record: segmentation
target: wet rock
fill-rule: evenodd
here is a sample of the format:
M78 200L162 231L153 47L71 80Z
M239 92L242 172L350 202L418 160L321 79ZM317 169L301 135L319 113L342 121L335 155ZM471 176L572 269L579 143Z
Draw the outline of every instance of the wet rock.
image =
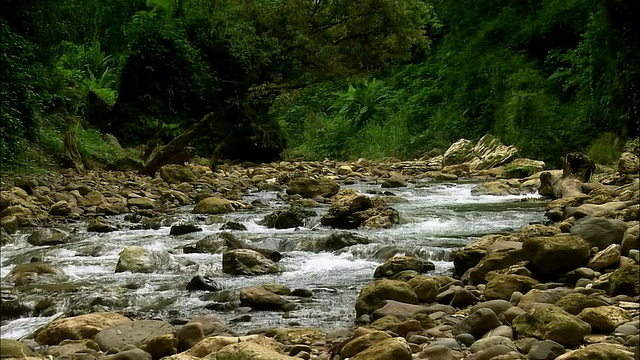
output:
M171 226L170 231L170 235L181 235L196 232L201 232L202 228L199 227L194 224L188 223L184 224L179 224Z
M615 306L601 306L597 307L584 308L577 317L590 324L593 330L598 330L606 332L611 332L618 326L627 322L631 321L631 315L625 310Z
M328 197L326 198L333 196L338 193L340 186L333 180L326 178L319 178L315 179L306 177L299 177L291 181L289 185L289 189L287 190L287 194L291 195L300 194L303 198Z
M288 209L276 211L265 216L258 224L270 228L282 229L299 227L304 225L304 220L309 217L316 215L315 212L296 207L292 207Z
M400 302L411 304L417 304L418 302L417 297L413 289L410 285L403 281L383 279L367 285L362 288L355 305L357 314L356 317L359 317L364 314L370 314L379 307L384 300L394 300Z
M223 272L232 275L260 275L279 272L281 270L275 262L256 251L248 249L234 249L223 253Z
M234 221L229 221L227 222L221 226L220 230L231 230L242 231L246 231L247 229L245 225Z
M346 189L339 192L327 213L321 219L322 225L343 229L370 228L387 228L399 223L399 213L394 209L389 207L384 201L379 198L372 198L358 193L351 189Z
M246 209L250 208L250 206L241 202L227 199L221 197L213 196L212 197L208 197L198 202L193 209L193 213L198 214L220 214L227 213L242 209Z
M640 295L640 265L630 265L628 266L624 266L614 271L609 278L610 284L610 291L613 296L624 294L627 295Z
M568 235L559 235L561 236L543 237L537 237L525 239L523 243L523 249L528 259L530 259L535 267L537 273L547 275L563 271L574 269L586 263L590 253L590 248L587 242L580 237Z
M52 264L37 261L28 263L16 265L10 272L8 276L9 282L17 286L32 283L46 284L49 283L58 283L67 280L67 276L63 270Z
M440 286L438 281L431 277L418 275L411 278L408 283L414 290L417 296L419 302L424 303L430 303L435 302L439 292Z
M374 344L370 347L360 352L353 357L352 360L410 360L412 359L410 346L404 338L391 338L380 341Z
M117 231L118 227L110 223L105 219L101 217L96 217L98 218L93 219L88 222L87 229L88 232L98 232L103 233Z
M196 291L200 290L205 291L218 291L222 289L221 285L210 278L199 275L192 278L186 286L186 290L191 291Z
M533 337L552 340L564 345L577 345L583 338L583 337L591 332L591 326L585 322L554 305L541 304L533 307L526 313L515 318L512 325L518 336Z
M57 215L64 216L69 215L72 211L72 204L64 200L60 200L52 205L51 206L49 210L49 214L53 215Z
M39 228L28 237L27 242L32 245L37 246L57 245L66 243L69 238L69 233L58 229L52 228Z
M115 272L117 273L127 271L135 273L150 273L165 267L167 266L170 260L170 256L168 252L164 250L151 250L138 246L132 246L134 245L125 247L120 253Z
M3 216L0 220L0 228L1 228L4 233L5 231L9 234L13 234L18 231L19 226L19 222L17 217L13 215L8 215L10 216ZM4 246L4 243L0 244ZM4 237L3 235L3 239L4 241Z
M384 188L395 188L406 187L407 185L406 181L404 179L397 177L389 177L391 178L384 179L382 182L381 187Z
M523 293L528 292L534 285L538 284L538 281L526 276L509 274L501 275L501 274L493 277L487 284L485 291L485 295L487 299L498 299L509 300L512 294L516 291Z
M362 235L356 233L348 232L339 232L331 234L326 240L325 246L328 251L335 251L347 247L360 244L369 244L369 239Z
M579 220L570 230L570 234L573 235L578 236L587 241L589 248L596 247L603 249L612 244L620 244L625 232L629 226L624 221L613 219L609 219L597 217L588 217Z
M112 326L132 321L128 318L120 314L109 312L96 312L88 314L54 320L38 330L34 337L37 342L42 345L56 345L64 340L69 339L73 340L90 339L102 330Z
M160 177L168 184L179 184L183 182L192 182L196 180L196 178L193 172L189 167L181 165L166 165L160 168L159 173Z
M310 290L306 289L302 289L296 288L298 289L294 289L290 294L292 296L306 298L310 298L313 296L313 292Z
M25 344L19 341L6 339L0 339L0 358L21 358L35 356L35 352Z
M136 207L139 209L154 209L155 207L155 201L146 197L133 197L128 199L127 200L127 205L130 207Z
M405 270L413 270L419 273L423 273L428 271L435 270L435 265L431 262L427 260L409 256L401 256L397 255L390 258L381 265L377 267L374 273L374 278L391 277Z
M140 347L151 339L161 335L173 334L173 327L167 322L159 320L135 320L114 325L104 329L96 334L93 339L100 347L104 352L112 348L123 349L126 345L131 344Z
M202 253L212 253L210 254L218 253L225 249L226 249L226 241L218 236L214 235L208 235L197 242L194 247L193 252Z
M453 327L452 332L454 336L463 333L467 333L472 335L477 339L489 331L501 325L500 321L494 312L488 308L482 308L471 314Z
M247 306L259 310L270 310L279 309L289 302L280 296L262 287L249 287L247 288L243 288L240 292L240 301L242 306Z

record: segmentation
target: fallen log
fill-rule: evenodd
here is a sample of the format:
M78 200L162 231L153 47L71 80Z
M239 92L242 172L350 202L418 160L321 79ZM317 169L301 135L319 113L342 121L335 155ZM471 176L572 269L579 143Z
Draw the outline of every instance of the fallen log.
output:
M232 234L228 232L223 232L218 236L225 240L226 244L229 249L249 249L257 252L261 254L275 262L278 262L283 256L277 251L273 250L254 247L239 239Z
M545 172L541 173L540 178L541 184L539 189L539 193L544 196L551 196L557 198L561 198L574 197L583 194L582 184L589 182L591 176L595 170L595 165L594 161L584 154L580 152L573 152L566 155L563 159L563 168L561 177L550 172Z
M189 144L193 138L201 132L213 119L213 113L209 113L196 123L192 125L182 134L176 137L168 144L155 154L139 173L145 175L154 176L157 171L170 160L175 153L179 152Z

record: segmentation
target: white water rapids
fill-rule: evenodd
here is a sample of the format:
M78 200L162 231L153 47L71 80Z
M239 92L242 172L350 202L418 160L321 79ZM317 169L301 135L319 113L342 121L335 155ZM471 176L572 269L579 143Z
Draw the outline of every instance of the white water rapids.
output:
M13 241L2 247L0 272L3 294L9 292L18 301L32 305L44 299L51 299L55 303L54 310L39 316L5 320L0 327L0 338L18 339L27 336L39 327L64 313L74 315L97 309L116 311L138 318L187 319L197 314L216 313L223 322L239 333L258 328L297 325L319 327L326 330L354 324L356 298L362 286L372 281L375 268L393 254L413 253L429 259L437 265L433 274L451 274L453 266L450 257L450 250L485 234L511 232L528 223L542 221L544 206L535 194L524 196L471 196L472 183L445 183L431 182L389 191L407 200L390 205L400 212L402 224L391 229L360 231L356 232L369 238L370 244L357 245L334 252L286 251L301 242L312 242L338 231L320 225L319 219L329 207L314 208L318 216L310 219L303 228L282 230L268 229L255 223L267 214L285 206L275 192L257 192L246 197L247 202L258 200L270 206L224 215L225 219L244 223L248 231L233 231L234 235L257 246L279 250L284 254L280 264L285 270L280 274L250 277L222 274L222 254L183 254L182 247L193 244L207 235L220 233L221 223L206 225L190 213L191 207L158 230L125 230L102 234L86 232L86 223L76 223L65 229L73 233L71 242L62 245L38 247L30 246L26 240L31 231L20 232L13 236ZM298 304L298 309L289 313L270 311L248 312L252 319L247 322L229 322L243 314L236 311L218 312L204 308L209 303L226 300L219 293L187 292L184 287L194 275L207 275L223 285L223 294L233 297L241 287L272 283L311 290L314 296L309 299L287 297ZM69 277L69 287L31 289L25 292L12 291L6 277L15 265L29 261L33 255L60 266ZM169 267L150 274L114 273L119 253L126 245L139 245L150 249L167 250L172 255ZM194 221L204 231L178 236L169 236L170 224L185 221ZM374 185L349 185L362 193L384 190ZM110 218L112 222L124 223L123 216Z

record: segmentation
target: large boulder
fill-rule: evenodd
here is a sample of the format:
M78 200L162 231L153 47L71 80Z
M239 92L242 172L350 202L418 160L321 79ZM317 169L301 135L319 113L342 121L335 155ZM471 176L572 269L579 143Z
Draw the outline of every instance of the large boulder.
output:
M350 358L354 356L364 350L370 347L374 344L382 341L391 338L391 337L387 332L375 330L362 335L356 337L352 339L345 344L340 351L341 358Z
M397 211L389 206L380 198L372 198L357 192L351 189L346 189L339 192L328 211L321 219L322 225L343 229L370 228L387 228L399 223L399 215Z
M193 209L193 213L198 214L220 214L227 213L242 209L247 209L251 207L246 204L239 201L225 199L225 198L214 196L203 199L198 202Z
M634 296L640 294L640 265L634 264L636 265L629 265L621 267L613 272L609 278L610 288L610 293L615 296L621 294Z
M581 266L587 262L590 252L590 247L587 242L580 237L568 235L559 235L561 236L541 237L536 237L525 239L523 243L523 250L526 256L533 264L538 274L547 275L574 269Z
M588 261L587 266L588 267L596 271L599 271L606 268L611 266L620 262L621 256L620 245L616 244L612 244L597 253Z
M276 263L262 254L254 250L248 249L234 249L223 253L223 272L232 275L262 275L272 273L276 273L280 271L280 269Z
M397 255L388 259L381 265L377 267L374 273L374 278L392 277L401 272L407 270L412 270L419 273L423 273L428 271L435 270L435 265L431 262L427 260L410 256L403 256Z
M195 175L189 167L182 165L170 164L172 165L166 165L160 168L159 172L160 176L163 180L169 184L179 184L183 182L192 182L196 180Z
M573 315L577 315L584 309L592 307L606 306L608 304L606 302L594 296L591 296L576 292L570 292L559 299L555 304L557 306L561 308L567 312Z
M474 158L474 152L473 154L474 144L472 141L465 139L460 139L451 145L444 153L442 165L444 166L460 164L467 162Z
M599 249L603 249L612 244L620 244L625 232L629 226L628 224L621 220L601 218L597 217L589 217L578 220L570 230L570 234L573 235L578 236L587 241L590 247L598 247Z
M514 329L519 336L530 337L534 337L545 340L552 340L564 345L572 346L577 344L582 341L583 337L591 332L591 326L587 323L572 315L566 312L557 306L545 304L540 304L532 307L527 313L518 316L514 319L512 325Z
M487 332L501 325L501 323L494 311L489 308L481 308L468 316L453 326L452 333L455 336L464 333L471 334L474 338L478 339Z
M30 347L20 341L7 339L0 339L0 358L17 358L34 357L36 354Z
M118 324L104 329L96 334L92 339L100 346L101 350L106 351L112 348L121 349L127 345L130 344L140 347L152 339L162 335L173 334L173 326L165 321L157 320L135 320Z
M27 242L32 245L37 246L57 245L66 243L69 238L69 233L65 232L65 231L53 228L39 228L28 237Z
M330 197L338 193L340 186L333 180L326 178L317 178L317 179L305 177L298 177L290 182L287 194L292 195L298 194L305 198L312 198L320 196L323 197Z
M540 172L543 171L546 165L543 161L534 160L525 158L517 158L505 166L503 172L503 177L508 178L525 178Z
M632 318L628 311L616 306L601 306L597 307L584 308L578 315L578 318L590 324L592 329L606 332L610 332L616 329L618 326L623 324L632 320Z
M439 293L440 287L439 283L435 278L428 276L415 276L408 280L408 284L413 287L418 299L422 303L431 303L436 301L436 298Z
M207 357L209 359L208 355L213 355L225 347L232 344L247 343L255 343L261 347L278 353L281 351L280 346L276 340L266 337L263 335L249 335L247 336L236 337L228 336L210 336L203 339L188 350L182 353L185 355L197 358L203 358Z
M396 280L383 279L374 282L363 287L356 302L356 312L358 317L364 314L370 314L378 308L379 308L383 300L392 300L412 304L417 304L418 302L416 293L410 285L403 281Z
M75 340L90 339L104 329L123 323L131 322L130 319L120 314L111 312L97 312L78 316L54 320L38 330L35 334L35 341L42 345L56 345L67 339Z
M347 247L360 244L367 244L370 242L367 237L356 233L350 232L337 232L339 233L334 233L329 236L324 243L325 245L325 249L329 251L335 251Z
M476 265L467 271L464 277L468 277L471 284L481 284L487 281L486 276L489 272L506 268L519 262L525 260L526 256L522 248L522 243L513 241L499 241L489 247L490 252L485 255Z
M375 310L372 315L372 319L377 319L385 317L390 315L396 317L399 321L404 321L413 317L418 314L428 312L428 310L425 306L405 303L392 300L383 300L380 304L378 309Z
M258 224L270 228L282 229L299 227L304 225L304 219L316 215L314 211L305 210L296 206L291 207L291 208L283 210L278 210L265 216Z
M469 166L471 170L480 170L489 169L507 163L515 158L519 150L514 146L507 146L503 144L496 138L489 134L485 134L475 145L473 151L476 157L469 162Z
M122 272L129 271L135 273L151 273L167 266L170 260L170 254L165 250L151 250L138 246L132 245L124 248L120 253L115 272Z

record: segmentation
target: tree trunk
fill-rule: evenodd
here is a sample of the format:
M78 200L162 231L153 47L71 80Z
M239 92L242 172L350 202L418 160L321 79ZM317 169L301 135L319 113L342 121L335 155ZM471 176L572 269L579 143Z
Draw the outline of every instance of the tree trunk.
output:
M215 171L215 166L216 166L224 148L229 140L231 139L231 134L228 134L216 147L210 158L210 167L212 171Z
M249 249L258 252L275 262L277 262L281 259L281 255L278 251L266 249L258 248L254 247L239 239L232 234L228 232L222 232L219 236L225 240L226 244L229 249Z
M591 176L595 170L595 165L594 161L584 154L580 152L572 152L563 157L563 172L562 179L570 178L579 180L581 182L589 182Z
M73 165L74 170L80 173L84 173L84 168L81 156L78 149L74 134L72 131L68 129L64 131L64 143L65 153L71 161Z
M201 132L204 128L213 118L213 113L209 113L203 117L200 121L192 125L182 134L176 137L152 158L139 173L145 175L154 176L158 169L167 163L175 153L179 152L190 143L193 138Z
M557 198L563 198L579 196L583 194L582 183L588 182L595 169L595 165L594 161L584 154L580 152L573 152L566 155L563 159L563 172L561 178L548 172L544 172L540 175L541 185L537 192L544 196L551 196Z

